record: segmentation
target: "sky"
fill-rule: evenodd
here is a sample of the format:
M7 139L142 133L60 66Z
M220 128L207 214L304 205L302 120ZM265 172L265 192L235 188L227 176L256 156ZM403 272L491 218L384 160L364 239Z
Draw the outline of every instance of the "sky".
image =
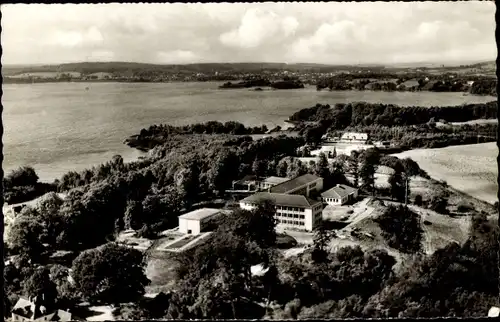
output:
M339 64L395 64L420 62L435 63L447 63L496 60L497 52L495 38L495 2L397 2L361 3L349 2L327 3L167 4L72 4L28 5L22 4L2 5L2 64L53 64L88 61L121 61L166 64L179 64L213 62L267 62Z

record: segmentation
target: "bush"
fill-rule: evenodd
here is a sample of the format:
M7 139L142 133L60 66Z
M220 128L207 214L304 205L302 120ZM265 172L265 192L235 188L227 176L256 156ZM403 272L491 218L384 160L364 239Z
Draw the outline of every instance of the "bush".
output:
M389 246L399 250L404 253L418 253L421 249L422 233L423 233L418 215L407 208L403 206L389 206L383 214L374 220L381 226L382 234Z
M136 232L137 236L142 238L153 239L157 237L157 234L152 227L148 225L144 225L144 226Z
M415 205L420 206L423 204L423 199L421 195L419 194L418 193L415 197L414 202Z
M459 203L457 207L457 211L460 212L464 213L467 212L474 210L474 207L469 203L467 203L463 201Z
M448 214L448 210L447 208L448 204L448 200L447 197L440 195L436 196L433 196L429 202L428 207L430 209L438 213L443 214Z

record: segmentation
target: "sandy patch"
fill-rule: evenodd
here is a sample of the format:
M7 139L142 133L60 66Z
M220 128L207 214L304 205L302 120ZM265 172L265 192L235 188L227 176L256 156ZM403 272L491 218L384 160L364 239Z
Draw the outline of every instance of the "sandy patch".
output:
M411 157L423 169L432 177L438 180L445 180L451 187L464 192L472 196L490 203L493 203L498 200L497 196L498 186L497 182L498 172L497 163L498 149L495 143L486 143L470 145L454 146L436 149L416 149L393 155L399 158Z

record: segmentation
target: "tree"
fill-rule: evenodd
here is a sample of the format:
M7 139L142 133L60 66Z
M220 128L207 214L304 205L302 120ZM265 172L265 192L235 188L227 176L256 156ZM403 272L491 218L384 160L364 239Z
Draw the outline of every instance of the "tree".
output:
M422 248L421 244L422 240L423 231L421 227L419 215L413 212L404 206L401 205L397 207L393 206L389 206L381 216L376 219L376 221L380 226L383 232L383 236L386 240L389 246L397 249L404 253L415 253L420 252Z
M185 196L184 200L187 204L191 204L197 200L200 189L200 182L199 178L201 173L199 162L195 159L191 159L188 164L188 165L180 169L175 175L176 183L177 187L185 192Z
M312 255L313 260L318 263L324 262L328 256L328 246L331 239L335 236L335 232L327 230L326 223L322 221L315 229L313 242L314 246Z
M388 182L390 185L391 197L399 201L403 201L405 197L405 186L404 175L402 172L396 171L388 177Z
M414 202L415 205L420 206L423 204L423 199L421 195L419 194L418 193L415 197Z
M13 171L5 177L4 182L6 188L14 187L27 186L35 186L37 183L39 178L35 171L33 167L25 166Z
M439 213L444 214L448 214L448 208L447 210L448 202L448 197L446 193L442 192L437 192L439 193L434 193L431 197L428 204L428 208Z
M35 261L40 258L41 253L44 248L40 239L40 237L44 230L43 224L38 217L28 216L21 214L15 219L10 228L9 232L8 241L12 250L17 253L26 255Z
M23 292L26 296L34 298L47 308L53 308L57 297L57 291L56 284L50 279L49 270L43 267L37 269L24 281L23 286Z
M285 157L279 161L276 167L276 174L280 177L285 177L287 176L288 162L288 158Z
M380 161L380 155L378 151L374 149L369 149L360 154L361 163L362 163L359 173L363 183L363 187L370 189L374 194L375 190L375 176L376 168Z
M71 274L75 282L76 289L87 299L93 302L98 301L105 303L119 303L133 301L137 300L144 292L144 288L149 282L144 272L144 265L143 256L140 251L130 248L118 245L114 243L110 243L100 247L83 251L73 262Z
M129 200L128 202L127 200L127 205L125 210L124 219L125 228L127 229L131 229L136 230L142 227L142 220L143 212L142 205L140 202L133 200Z
M268 165L266 160L259 159L255 159L252 165L252 171L256 176L261 177L265 176L265 173L266 175Z
M316 162L314 172L317 176L322 177L325 181L329 181L330 177L329 164L326 156L324 152L320 153L318 158L318 162Z
M404 169L404 172L410 177L416 176L420 174L421 170L417 162L416 162L410 158L405 158L401 160L400 161Z
M349 159L348 160L348 165L350 174L353 176L354 183L354 187L358 187L359 185L359 152L357 151L352 151Z

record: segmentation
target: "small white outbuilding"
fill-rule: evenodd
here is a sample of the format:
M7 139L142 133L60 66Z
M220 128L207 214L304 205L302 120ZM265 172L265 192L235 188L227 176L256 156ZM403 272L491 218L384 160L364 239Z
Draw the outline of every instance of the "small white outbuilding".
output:
M210 220L221 213L221 209L206 208L202 208L190 212L183 215L179 216L179 232L186 234L197 235L201 233L207 225Z

